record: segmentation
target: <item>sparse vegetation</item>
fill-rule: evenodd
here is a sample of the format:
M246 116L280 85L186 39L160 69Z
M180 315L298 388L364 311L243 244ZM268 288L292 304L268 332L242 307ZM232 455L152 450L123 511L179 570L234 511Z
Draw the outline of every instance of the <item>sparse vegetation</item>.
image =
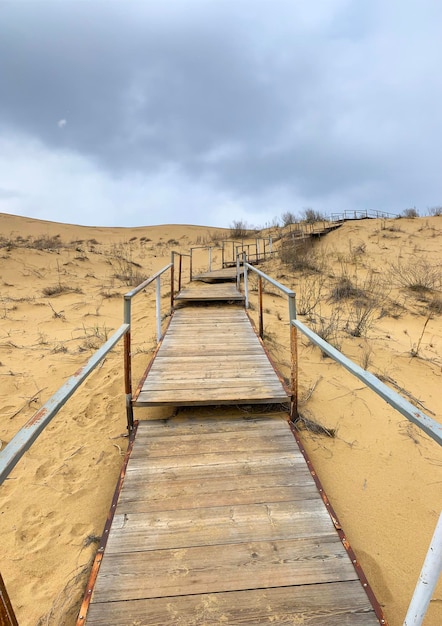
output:
M281 215L281 219L283 227L285 227L289 225L294 224L298 221L294 213L287 211Z
M414 219L419 217L419 215L416 209L417 208L409 208L407 209L406 209L402 212L401 217Z
M390 265L390 270L393 281L399 286L417 292L422 292L440 289L442 277L442 269L440 265L433 265L424 257L415 258L406 263L399 260L397 263Z
M327 221L327 217L323 214L322 213L311 208L305 208L302 214L302 220L307 223L312 224L323 221Z
M230 237L234 239L243 239L247 237L249 230L245 221L241 220L236 220L231 223L230 229Z
M64 293L79 293L79 294L83 293L81 289L77 287L72 287L66 284L58 283L60 284L45 287L42 291L43 295L49 297L56 296L60 295Z

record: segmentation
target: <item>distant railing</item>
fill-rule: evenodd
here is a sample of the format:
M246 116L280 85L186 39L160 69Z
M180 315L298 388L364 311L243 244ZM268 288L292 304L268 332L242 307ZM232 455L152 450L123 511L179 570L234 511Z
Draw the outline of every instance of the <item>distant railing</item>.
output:
M273 255L273 240L271 236L264 238L256 238L253 243L244 243L244 240L240 243L236 240L224 240L222 243L222 267L235 266L239 254L247 253L247 258L250 263L257 263L267 259ZM230 252L231 247L231 255L227 254Z
M380 210L369 209L365 210L346 210L342 212L336 213L332 213L330 217L331 221L336 221L351 220L371 218L385 218L394 219L399 217L398 215L390 212Z

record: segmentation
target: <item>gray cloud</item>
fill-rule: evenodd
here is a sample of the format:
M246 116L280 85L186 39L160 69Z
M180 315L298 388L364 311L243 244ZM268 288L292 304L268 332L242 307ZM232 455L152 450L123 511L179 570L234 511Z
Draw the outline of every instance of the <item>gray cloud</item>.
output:
M222 225L239 213L252 221L267 221L279 210L295 210L311 204L322 210L372 207L393 210L438 203L442 129L440 64L442 52L439 33L442 17L441 3L431 0L418 3L336 0L299 3L287 0L157 1L147 3L81 2L2 3L0 10L0 122L5 169L0 170L0 187L19 189L24 198L18 208L40 216L69 221L91 219L79 206L95 202L97 224L112 219L113 197L126 200L124 215L119 210L114 217L137 225L160 214L168 221L203 221L209 217ZM64 213L56 214L61 199L57 177L72 193L63 196ZM28 183L17 177L21 168L27 171ZM190 201L183 218L183 192Z

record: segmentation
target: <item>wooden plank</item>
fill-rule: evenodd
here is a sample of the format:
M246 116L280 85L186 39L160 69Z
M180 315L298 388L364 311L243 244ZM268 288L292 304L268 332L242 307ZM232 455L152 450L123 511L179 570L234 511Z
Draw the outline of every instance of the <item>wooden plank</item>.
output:
M94 601L99 602L111 597L113 601L157 597L241 590L252 588L262 588L355 580L357 576L344 548L335 536L324 536L320 540L308 538L291 540L256 542L251 541L246 543L160 550L131 553L129 559L126 554L105 554L101 565L100 576L95 587Z
M374 626L379 624L358 580L346 582L304 586L298 586L197 595L113 602L106 604L99 603L91 606L87 622L88 626L109 626L109 624L140 624L140 626L163 626L167 624L179 624L179 626L212 626L222 624L230 626L256 626L260 624L270 624L274 626L307 624L311 626Z
M210 507L215 506L228 506L244 504L283 502L317 499L318 495L316 487L308 470L300 472L298 468L296 475L285 472L251 475L244 474L232 477L228 480L212 477L209 481L202 471L200 477L186 480L172 479L147 483L145 477L139 478L132 473L130 481L121 496L116 513L136 513Z
M203 467L208 477L214 474L228 477L233 472L243 468L246 473L251 473L257 470L261 472L279 470L284 469L288 471L294 471L298 466L302 466L305 462L301 455L295 455L291 450L274 452L249 450L245 452L241 451L213 453L192 455L193 454L167 457L155 457L147 458L142 456L132 459L126 473L147 471L147 476L160 473L170 477L193 476Z
M324 537L332 537L337 541L336 533L330 523L330 518L320 499L310 499L305 501L288 501L280 503L268 503L210 507L137 513L120 512L116 514L113 523L114 527L107 544L106 554L110 554L194 547L239 544L249 541L253 537L253 542L314 538L321 542Z
M172 442L169 436L163 437L159 436L144 440L145 445L134 448L131 459L168 456L167 457L193 454L193 455L217 452L221 453L230 452L245 452L253 448L254 451L279 452L286 450L293 450L293 436L287 427L285 432L272 433L255 431L250 433L244 432L224 432L222 436L217 433L208 433L203 436L199 434L176 435Z
M151 438L157 436L165 437L170 436L176 437L177 432L181 435L196 434L202 435L209 433L218 432L222 438L224 432L244 432L251 433L255 431L268 431L286 432L288 423L286 414L281 413L270 415L232 415L224 417L217 414L198 415L193 412L188 413L181 413L165 420L152 420L139 422L134 448L141 447Z

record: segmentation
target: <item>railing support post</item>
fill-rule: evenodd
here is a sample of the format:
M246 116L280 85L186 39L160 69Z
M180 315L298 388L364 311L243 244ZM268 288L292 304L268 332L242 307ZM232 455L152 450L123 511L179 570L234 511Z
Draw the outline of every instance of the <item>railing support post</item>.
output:
M178 286L178 292L180 292L182 287L182 254L180 254L179 257L179 267Z
M209 263L209 267L208 271L211 272L212 270L212 247L209 247L208 250Z
M0 573L0 626L18 626L18 622L15 615L2 577Z
M291 420L294 421L298 416L298 360L297 337L297 328L292 324L292 320L296 320L296 295L293 293L288 296L289 306L290 341L291 353L291 384L292 392L291 415Z
M239 292L240 288L240 259L239 254L237 254L236 261L237 279L237 289Z
M174 264L175 252L172 251L171 256L171 269L170 267L171 273L171 280L170 278L171 284L171 288L170 293L171 291L170 300L170 306L171 310L173 310L174 304L174 290L175 278L174 280L175 274L174 269Z
M246 265L245 257L245 253L243 256L243 272L244 282L245 302L245 308L248 309L249 307L249 298L248 277L248 269Z
M426 613L437 583L442 571L442 512L441 513L437 525L415 589L403 626L421 626Z
M290 336L291 358L291 386L292 396L290 418L292 422L296 420L298 416L298 361L297 338L297 328L290 322Z
M190 248L190 275L189 279L191 283L192 282L193 274L193 248Z
M124 323L129 325L129 329L124 336L124 372L125 390L126 404L127 426L129 434L132 430L134 421L133 417L132 394L131 356L131 299L125 296L124 301Z
M222 266L220 267L224 268L225 254L225 243L226 242L222 241L221 250Z
M157 338L158 343L161 338L161 278L159 275L156 280L156 316Z
M263 324L263 288L262 277L258 275L258 289L259 311L259 335L262 340L264 335Z

